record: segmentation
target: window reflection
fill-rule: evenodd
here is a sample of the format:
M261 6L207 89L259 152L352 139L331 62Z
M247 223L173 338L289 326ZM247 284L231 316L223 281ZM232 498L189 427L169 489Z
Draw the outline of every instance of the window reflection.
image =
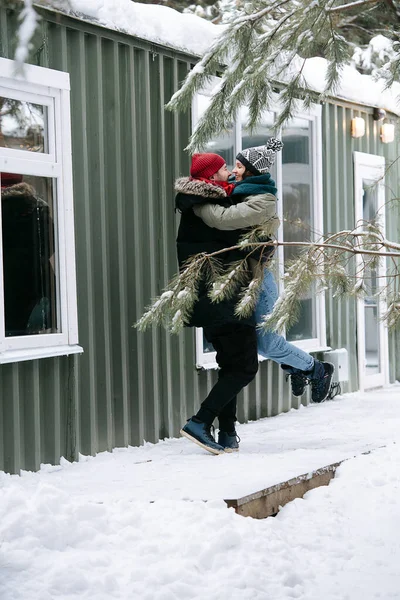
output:
M48 153L46 128L47 118L47 107L29 102L0 97L0 147L40 153Z
M205 152L210 152L218 154L223 157L227 165L228 169L233 169L235 162L235 133L233 127L229 127L205 146Z
M249 109L243 108L240 113L240 117L242 128L242 149L244 149L256 146L264 145L268 139L273 136L274 114L269 112L264 113L260 122L254 130L250 130L247 125L249 119L248 110Z
M55 271L56 267L55 256L53 181L49 178L7 173L0 173L1 181L1 196L3 255L5 330L6 336L17 336L58 332L56 303L57 299Z
M283 212L283 239L290 242L311 240L313 236L312 185L311 132L311 124L305 119L295 119L285 128L282 139L284 144L282 155L282 166L283 188L282 192ZM299 321L287 332L287 339L293 341L313 338L317 337L315 311L315 295L311 289L301 301L301 313ZM300 247L284 247L284 254L285 263L296 258L300 251Z
M209 342L208 342L203 333L203 351L206 355L206 353L211 353L215 352L215 349L213 345Z

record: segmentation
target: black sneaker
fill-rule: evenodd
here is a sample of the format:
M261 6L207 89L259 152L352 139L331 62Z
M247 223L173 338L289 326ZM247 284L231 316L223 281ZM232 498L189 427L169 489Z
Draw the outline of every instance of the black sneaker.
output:
M312 402L319 403L323 402L328 396L330 391L334 370L334 365L330 363L326 362L321 362L320 365L322 369L320 367L318 375L316 371L315 375L310 377L311 381L312 395Z
M300 372L298 373L286 374L286 380L290 375L290 379L292 395L296 397L300 397L304 394L306 386L311 382L306 375Z
M218 444L223 447L225 452L234 452L239 451L239 445L240 439L236 432L236 431L229 433L223 431L219 431L218 438Z
M180 431L181 434L190 440L203 448L213 454L224 454L224 447L216 443L214 438L211 433L211 426L203 422L194 421L191 417Z

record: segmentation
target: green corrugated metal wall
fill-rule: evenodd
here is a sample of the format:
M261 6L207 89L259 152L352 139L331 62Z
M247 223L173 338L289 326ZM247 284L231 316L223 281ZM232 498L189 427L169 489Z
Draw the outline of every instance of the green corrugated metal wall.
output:
M188 171L188 159L184 152L190 129L189 115L176 116L166 112L163 107L190 68L191 57L96 26L42 10L43 19L35 39L31 62L70 72L79 325L80 343L85 349L84 355L40 360L0 366L0 468L10 472L38 469L41 462L57 463L61 455L69 459L119 446L134 445L177 434L182 423L192 414L215 380L216 373L195 370L194 334L190 329L177 338L158 330L140 335L131 327L151 297L157 295L176 270L175 244L176 218L173 209L173 180ZM370 129L360 148L352 145L348 135L351 110L328 105L324 114L324 135L328 135L325 179L326 225L328 231L350 225L352 217L352 148L367 151L394 150L393 145L374 147ZM258 378L243 392L238 416L241 421L277 414L299 406L299 400L292 397L277 364L261 363ZM355 355L355 313L351 301L338 304L328 299L328 336L332 347L348 347L352 356L352 380L347 389L357 389ZM0 56L12 57L15 18L12 12L0 7ZM340 170L349 177L348 185L336 176Z

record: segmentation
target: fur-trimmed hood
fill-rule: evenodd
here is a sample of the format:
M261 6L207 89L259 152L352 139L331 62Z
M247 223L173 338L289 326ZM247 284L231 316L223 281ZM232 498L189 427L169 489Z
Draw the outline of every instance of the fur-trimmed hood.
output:
M38 208L41 209L48 209L48 203L38 196L33 186L25 182L22 182L8 187L1 188L1 198L3 202L6 201L3 205L3 209L6 205L10 209L20 210L21 206L22 205L28 209L33 210Z
M11 186L5 187L1 189L1 196L4 198L22 196L35 196L35 192L33 187L29 184L25 182L15 184Z
M216 185L213 185L204 181L191 179L190 177L183 177L176 180L175 185L175 190L177 194L175 202L176 209L183 213L193 208L194 206L211 202L225 206L230 204L226 192L223 188Z
M225 198L227 195L224 189L216 185L213 185L201 180L196 180L189 177L181 177L176 180L175 185L175 191L182 194L201 196L208 199L216 199Z

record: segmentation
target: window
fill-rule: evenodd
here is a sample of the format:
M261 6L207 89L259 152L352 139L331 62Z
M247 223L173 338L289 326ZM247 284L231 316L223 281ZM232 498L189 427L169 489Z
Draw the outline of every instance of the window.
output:
M357 299L357 348L360 389L367 389L389 384L388 336L388 330L383 320L383 316L387 309L384 295L386 268L385 261L383 257L375 268L365 268L364 279L366 290L365 296ZM363 223L374 219L378 221L384 235L385 233L385 157L359 152L354 152L355 223L360 229L364 228ZM356 263L360 269L363 261L361 257L356 257Z
M26 65L26 78L22 80L13 78L14 62L0 58L0 176L1 194L0 229L0 363L82 352L78 343L72 189L72 178L68 74ZM50 80L53 87L47 86Z
M317 239L323 231L322 190L322 153L321 106L314 106L305 114L300 114L285 126L281 133L284 146L282 153L278 153L276 162L271 174L277 182L278 198L277 210L282 223L278 233L278 240L290 242ZM301 313L299 321L286 334L287 340L307 351L326 350L325 301L324 294L317 294L311 289L301 301ZM275 112L266 112L261 122L255 131L249 131L246 126L248 113L246 108L242 108L239 117L226 134L208 145L207 150L221 154L227 161L229 168L234 162L235 156L241 149L263 144L272 134L275 117ZM216 367L215 354L212 347L204 338L202 330L198 328L196 335L196 367L211 368ZM280 246L277 253L277 269L280 275L279 280L280 294L284 290L282 276L285 270L285 263L297 255L300 248ZM193 109L193 127L208 106L210 91L205 91L195 99Z
M309 115L296 118L287 124L282 133L282 139L284 146L280 160L280 172L278 178L278 190L282 190L280 198L279 209L282 225L279 231L279 239L286 242L307 241L316 240L323 232L322 213L322 199L320 175L322 171L321 158L321 142L319 130L319 107L315 107ZM306 350L312 350L326 345L324 296L316 294L316 289L310 289L305 297L301 299L301 309L299 321L286 333L287 339ZM287 262L296 258L300 251L299 247L284 247L279 249L279 263L284 267ZM282 281L280 287L283 292Z

